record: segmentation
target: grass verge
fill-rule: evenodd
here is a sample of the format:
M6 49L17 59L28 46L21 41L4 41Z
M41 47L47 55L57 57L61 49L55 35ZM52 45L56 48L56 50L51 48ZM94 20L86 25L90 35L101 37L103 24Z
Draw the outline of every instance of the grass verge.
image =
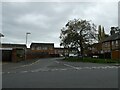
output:
M120 61L116 60L109 59L105 59L93 58L89 58L83 57L85 58L74 57L71 57L63 59L66 61L73 62L85 62L98 63L120 63Z

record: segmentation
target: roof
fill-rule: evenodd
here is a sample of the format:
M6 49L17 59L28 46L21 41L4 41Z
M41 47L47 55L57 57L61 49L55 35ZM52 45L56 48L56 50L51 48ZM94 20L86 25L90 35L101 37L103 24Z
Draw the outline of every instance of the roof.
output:
M15 44L3 43L2 46L4 48L26 48L26 45L24 44Z
M39 46L50 45L54 46L54 43L31 43L30 47L31 46Z
M0 50L13 50L13 48L0 48Z
M67 48L66 48L56 47L53 49L60 49L58 50L69 49Z
M65 49L64 50L69 48L66 48L55 47L57 48L53 48L56 49L62 50ZM71 50L77 50L77 48L70 48L68 49Z
M104 40L102 42L114 41L115 40L120 40L120 33L116 33L108 37Z

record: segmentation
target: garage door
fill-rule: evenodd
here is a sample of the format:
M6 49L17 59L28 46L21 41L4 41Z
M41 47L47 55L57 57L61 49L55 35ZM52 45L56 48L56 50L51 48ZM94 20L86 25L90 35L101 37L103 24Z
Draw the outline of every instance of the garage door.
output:
M7 61L11 62L12 60L12 50L2 50L2 61L5 62L3 61Z

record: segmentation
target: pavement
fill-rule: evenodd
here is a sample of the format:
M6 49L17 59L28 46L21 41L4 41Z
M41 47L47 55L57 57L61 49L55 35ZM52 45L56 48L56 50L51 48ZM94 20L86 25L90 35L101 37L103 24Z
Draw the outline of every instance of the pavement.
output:
M118 70L120 67L120 66L114 66L116 65L90 63L74 62L67 62L62 60L62 58L46 58L44 59L38 59L32 62L22 62L17 65L15 63L10 65L8 64L4 64L3 67L2 74L3 84L3 88L117 88L118 86ZM11 83L12 82L14 83Z

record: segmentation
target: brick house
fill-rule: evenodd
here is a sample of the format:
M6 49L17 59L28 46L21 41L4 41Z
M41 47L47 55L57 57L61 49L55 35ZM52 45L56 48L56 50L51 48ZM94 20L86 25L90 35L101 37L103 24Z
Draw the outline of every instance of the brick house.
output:
M106 56L110 57L108 58L116 59L120 59L120 33L116 33L112 35L107 38L103 41L102 42L102 48L103 52L105 55Z

